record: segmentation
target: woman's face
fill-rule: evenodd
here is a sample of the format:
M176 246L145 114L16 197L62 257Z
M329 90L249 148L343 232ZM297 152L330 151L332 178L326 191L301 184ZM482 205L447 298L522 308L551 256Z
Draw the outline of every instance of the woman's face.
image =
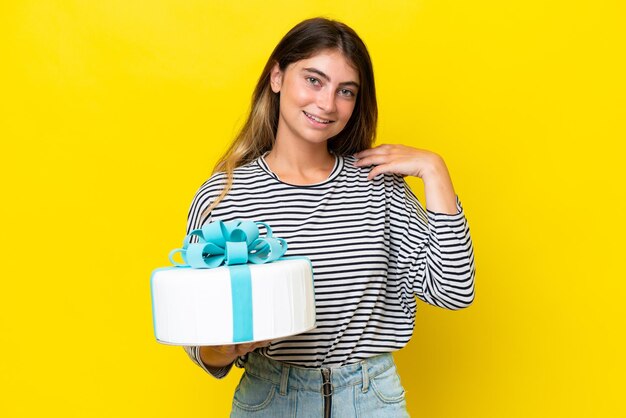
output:
M310 57L290 64L283 73L276 64L271 74L271 88L276 93L280 92L280 105L277 140L304 141L311 143L322 143L341 132L349 120L354 109L360 81L357 70L348 62L341 52L334 50L324 50Z

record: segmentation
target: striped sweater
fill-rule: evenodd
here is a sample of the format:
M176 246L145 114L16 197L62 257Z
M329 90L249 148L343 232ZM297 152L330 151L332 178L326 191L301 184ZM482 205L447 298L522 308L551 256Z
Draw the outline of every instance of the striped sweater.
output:
M275 235L288 241L287 256L306 256L312 261L314 275L317 327L309 332L276 341L258 351L267 357L305 367L340 367L381 353L395 351L405 346L413 334L416 306L415 296L430 304L449 309L460 309L468 306L473 302L475 271L473 249L468 224L457 196L457 214L451 215L424 210L403 178L398 175L379 175L373 180L366 180L371 168L354 167L355 158L351 156L337 156L334 168L328 178L320 183L302 186L283 183L269 168L262 157L235 170L233 187L225 199L206 217L201 215L221 191L226 175L218 172L202 185L194 197L189 211L187 232L200 228L206 221L244 219L264 222L270 225ZM198 346L186 346L185 351L197 365L218 378L225 376L233 365L221 368L206 367L200 360ZM235 364L241 366L241 357Z

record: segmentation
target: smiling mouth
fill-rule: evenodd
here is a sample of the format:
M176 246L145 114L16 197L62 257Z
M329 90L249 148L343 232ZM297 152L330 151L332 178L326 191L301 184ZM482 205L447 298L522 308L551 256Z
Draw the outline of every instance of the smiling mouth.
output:
M327 124L334 122L335 121L320 118L311 114L310 114L305 111L302 112L310 119L318 123Z

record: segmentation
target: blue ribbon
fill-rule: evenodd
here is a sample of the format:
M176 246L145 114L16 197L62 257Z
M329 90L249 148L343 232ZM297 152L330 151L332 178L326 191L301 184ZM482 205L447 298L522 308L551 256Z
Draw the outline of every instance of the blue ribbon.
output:
M273 237L271 229L267 224L259 222L235 220L226 222L216 221L205 225L200 229L194 230L185 237L182 248L173 250L169 253L169 258L172 264L181 267L204 268L215 268L224 265L229 267L231 282L231 289L233 317L233 342L240 342L253 340L252 294L250 269L246 263L261 264L275 261L284 255L287 249L287 242L283 239ZM172 257L180 251L184 263L175 262ZM259 225L265 226L266 236L260 238ZM198 242L194 243L189 242L195 236Z

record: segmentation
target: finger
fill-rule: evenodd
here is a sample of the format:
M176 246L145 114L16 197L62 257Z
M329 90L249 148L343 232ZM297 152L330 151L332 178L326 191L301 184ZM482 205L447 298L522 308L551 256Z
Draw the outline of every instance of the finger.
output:
M250 351L253 351L257 349L258 348L264 347L265 345L261 343L256 343L258 344L253 345Z
M258 348L260 348L265 347L270 345L272 341L270 340L262 340L264 341L260 341L250 344L250 348L249 346L248 351L249 352L256 350Z
M392 171L390 166L389 164L385 164L383 165L379 165L372 169L368 175L367 180L372 180L381 174L387 173Z
M361 166L378 165L398 159L403 158L404 154L395 146L389 145L385 145L383 149L374 149L366 150L369 152L365 152L358 154L357 160L354 164L357 166Z
M226 355L230 356L234 354L237 354L237 351L236 346L232 345L224 345L220 346L215 346L211 347L217 352L222 355Z
M251 352L250 347L254 344L250 343L245 343L241 344L237 344L236 347L236 354L238 355L242 355L248 353L250 350Z
M358 160L354 164L359 167L364 167L383 164L388 162L390 157L386 154L381 154L379 155L371 155Z
M212 346L212 350L213 349L220 352L225 352L230 350L232 351L234 347L233 345L219 345L215 346Z

